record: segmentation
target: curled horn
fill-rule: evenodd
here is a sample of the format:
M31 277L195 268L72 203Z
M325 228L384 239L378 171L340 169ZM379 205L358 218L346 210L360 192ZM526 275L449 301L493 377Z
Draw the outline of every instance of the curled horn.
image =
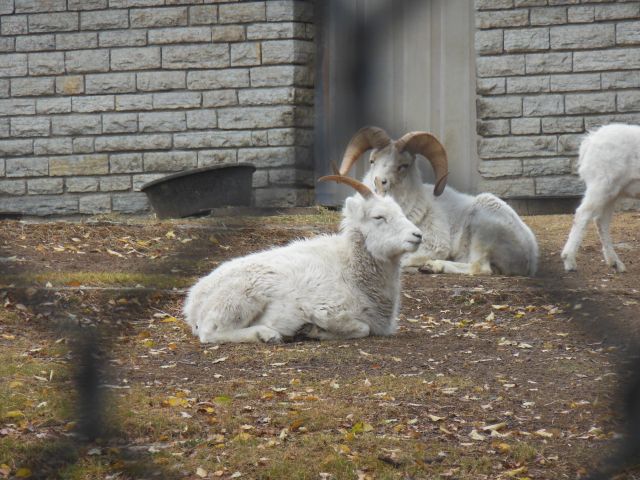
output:
M353 188L365 198L373 197L373 192L366 185L362 183L357 180L347 176L337 175L328 175L328 176L319 177L318 181L322 182L329 181L333 181L347 185Z
M434 190L434 195L437 196L441 194L445 187L448 174L448 163L446 151L443 145L438 141L436 137L426 132L411 132L406 134L396 142L396 147L399 152L407 151L413 154L420 154L428 159L435 173L436 179Z
M359 130L351 139L345 151L340 168L340 175L346 175L354 164L363 153L372 148L383 148L390 144L392 140L384 130L378 127L368 126Z

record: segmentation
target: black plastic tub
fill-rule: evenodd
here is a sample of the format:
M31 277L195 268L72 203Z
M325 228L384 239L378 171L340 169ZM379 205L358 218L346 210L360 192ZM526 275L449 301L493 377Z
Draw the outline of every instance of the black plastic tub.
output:
M252 164L242 164L224 165L200 168L170 175L144 184L141 189L147 196L154 210L159 218L180 218L189 216L205 214L215 208L229 206L251 206L252 198L252 176L255 168Z

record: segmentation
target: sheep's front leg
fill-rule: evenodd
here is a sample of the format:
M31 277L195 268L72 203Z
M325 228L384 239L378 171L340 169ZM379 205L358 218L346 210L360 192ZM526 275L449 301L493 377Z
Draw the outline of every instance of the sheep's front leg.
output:
M407 270L418 269L424 265L431 258L419 252L416 253L403 256L401 260L401 265L403 269Z
M429 260L418 269L424 273L431 273L435 274L440 273L456 274L479 275L492 275L492 270L489 262L477 261L470 263L457 262L442 260Z
M402 258L401 263L402 272L415 273L419 272L420 268L425 265L425 263L429 261L428 257L421 255L417 255L406 255Z
M404 255L401 259L401 266L406 271L414 271L419 269L425 265L426 263L435 259L444 259L449 257L451 253L450 246L442 242L435 242L432 238L429 243L423 236L423 241L416 252Z

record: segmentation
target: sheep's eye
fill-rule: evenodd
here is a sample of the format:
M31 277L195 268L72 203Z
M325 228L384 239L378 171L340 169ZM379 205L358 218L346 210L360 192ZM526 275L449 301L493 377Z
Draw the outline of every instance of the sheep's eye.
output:
M386 222L386 218L384 216L380 215L378 216L374 216L373 219L376 220L382 220Z
M373 164L375 161L375 159L371 158L370 160L370 164Z
M400 165L397 170L399 171L397 172L401 172L408 168L408 165L404 164L402 165Z

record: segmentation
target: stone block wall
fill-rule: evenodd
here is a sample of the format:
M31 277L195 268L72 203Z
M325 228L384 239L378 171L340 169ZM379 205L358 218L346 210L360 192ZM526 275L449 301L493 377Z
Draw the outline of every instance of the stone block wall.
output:
M586 0L475 0L476 11L477 93L477 121L479 164L481 179L477 190L493 192L502 197L581 195L584 186L575 174L578 148L585 131L610 122L640 123L640 1Z
M85 214L147 211L147 199L139 189L145 182L184 169L248 161L258 168L254 176L255 199L258 206L308 205L313 202L313 163L312 159L314 26L311 2L295 0L241 1L232 0L0 0L0 211L16 211L31 214Z

